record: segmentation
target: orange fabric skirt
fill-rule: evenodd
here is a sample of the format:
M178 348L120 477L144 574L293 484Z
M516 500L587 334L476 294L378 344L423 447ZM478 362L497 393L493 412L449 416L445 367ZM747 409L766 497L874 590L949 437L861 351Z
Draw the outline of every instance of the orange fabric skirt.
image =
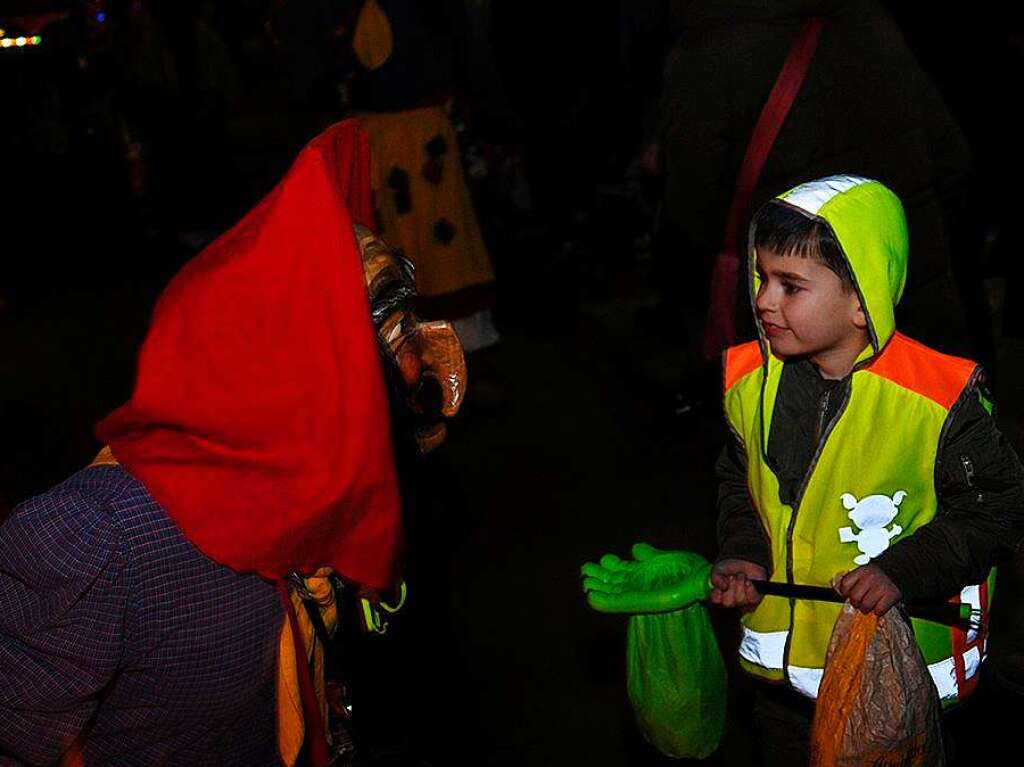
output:
M456 134L445 110L440 105L393 113L370 113L358 116L358 120L368 136L371 147L374 202L382 237L393 247L400 249L416 266L418 293L425 297L447 296L473 287L493 284L494 276L491 261L483 241L463 173Z

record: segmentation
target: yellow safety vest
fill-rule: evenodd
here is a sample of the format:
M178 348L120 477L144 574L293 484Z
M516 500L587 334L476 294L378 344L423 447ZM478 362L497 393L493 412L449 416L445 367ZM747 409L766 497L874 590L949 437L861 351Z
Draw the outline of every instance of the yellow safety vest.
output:
M766 460L768 438L783 362L762 350L756 341L726 351L724 401L727 418L747 454L748 485L753 504L770 541L773 560L770 581L829 586L834 576L863 564L931 520L938 510L935 484L937 452L951 412L972 390L979 374L974 362L944 355L896 333L879 353L853 369L848 394L831 423L825 425L805 480L792 506L779 501L779 481ZM742 618L741 667L762 679L784 681L808 697L816 698L830 636L841 606L836 604L767 596L753 612ZM913 619L915 633L944 706L951 706L972 692L978 680L977 672L986 651L985 627L994 572L985 583L968 586L949 601L969 604L983 614L979 627L966 629Z

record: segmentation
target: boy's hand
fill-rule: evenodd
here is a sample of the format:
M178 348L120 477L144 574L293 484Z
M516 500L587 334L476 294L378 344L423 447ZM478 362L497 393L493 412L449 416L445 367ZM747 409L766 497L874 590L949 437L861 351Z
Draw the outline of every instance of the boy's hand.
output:
M900 590L878 566L869 564L857 568L843 575L836 584L836 591L842 596L846 597L854 607L864 613L873 612L880 617L902 598Z
M726 607L754 608L763 598L751 584L750 580L767 580L767 573L764 567L748 561L736 559L726 559L718 562L712 570L711 581L713 588L709 596L709 602Z

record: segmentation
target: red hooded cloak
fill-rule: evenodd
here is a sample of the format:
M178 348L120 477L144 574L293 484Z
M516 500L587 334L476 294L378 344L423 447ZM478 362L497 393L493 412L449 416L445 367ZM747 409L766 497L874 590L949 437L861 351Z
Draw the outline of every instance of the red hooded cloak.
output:
M400 536L399 500L390 435L388 403L352 220L372 224L367 140L348 120L329 129L305 147L284 179L249 214L184 267L161 296L139 358L136 387L130 400L100 423L96 431L125 469L142 482L189 539L208 557L233 569L278 579L293 570L309 573L327 565L350 579L378 588L390 585Z

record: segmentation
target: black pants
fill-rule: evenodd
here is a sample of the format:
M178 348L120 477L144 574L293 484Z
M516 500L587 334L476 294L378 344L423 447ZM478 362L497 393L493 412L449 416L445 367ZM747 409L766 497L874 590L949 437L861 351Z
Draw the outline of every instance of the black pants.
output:
M754 695L753 716L756 729L758 749L763 767L794 767L809 764L809 751L810 729L814 713L814 703L786 686L780 686L757 682Z

